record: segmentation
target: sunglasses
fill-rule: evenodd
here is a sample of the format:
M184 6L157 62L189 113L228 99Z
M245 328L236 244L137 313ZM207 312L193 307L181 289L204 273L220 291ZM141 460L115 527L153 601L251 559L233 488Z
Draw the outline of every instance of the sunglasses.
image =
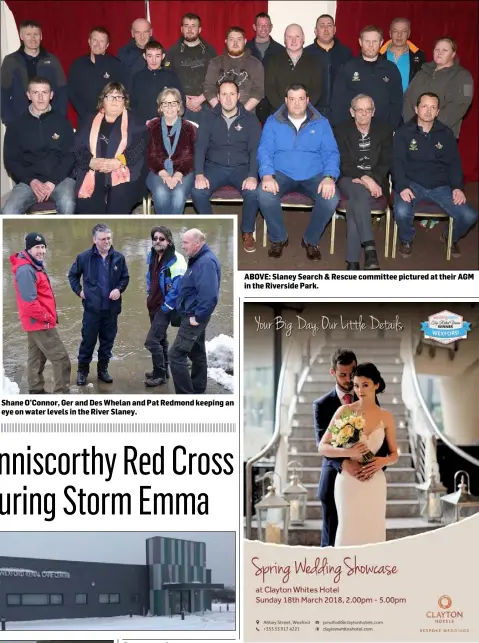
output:
M166 241L166 238L165 237L155 236L153 238L154 241Z

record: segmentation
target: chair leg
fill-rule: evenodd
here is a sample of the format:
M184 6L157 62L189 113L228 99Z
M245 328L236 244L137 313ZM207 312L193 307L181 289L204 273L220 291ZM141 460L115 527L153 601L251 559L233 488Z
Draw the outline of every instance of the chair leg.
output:
M257 226L257 222L255 219L255 225L253 233L253 237L256 242L256 236Z
M148 215L151 215L152 213L152 197L150 193L148 196Z
M142 211L143 215L144 215L148 214L147 209L147 201L146 197L143 197L142 204Z
M391 211L389 205L386 210L386 220L385 241L385 247L384 254L385 258L388 258L389 252L389 243L390 233L391 215Z
M336 221L336 213L334 213L331 222L331 231L330 250L330 254L333 255L334 254L335 244Z
M396 221L394 221L393 228L393 234L392 253L392 259L395 259L396 255L396 249L397 241L398 229Z
M446 256L447 262L451 260L452 243L453 235L453 218L449 216L449 229L448 234L447 251Z
M263 247L266 247L267 245L267 223L265 217L263 220Z

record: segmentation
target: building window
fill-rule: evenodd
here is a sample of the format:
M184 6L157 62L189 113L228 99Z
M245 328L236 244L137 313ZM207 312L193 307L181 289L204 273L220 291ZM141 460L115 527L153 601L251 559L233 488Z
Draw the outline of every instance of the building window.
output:
M53 605L63 605L63 594L50 594L50 604Z
M49 594L21 594L21 602L22 606L41 606L49 604Z
M120 594L116 593L114 594L110 594L109 596L109 600L110 604L119 604L120 602Z
M111 593L113 594L99 594L99 603L104 604L119 604L120 602L120 594L116 593Z
M21 595L19 594L7 594L7 606L16 606L21 605Z
M99 594L99 603L101 604L105 604L109 603L109 595L107 594Z
M131 596L131 603L139 603L140 601L140 594L138 593L133 593Z
M78 604L87 604L87 594L85 593L80 593L75 595L75 603Z

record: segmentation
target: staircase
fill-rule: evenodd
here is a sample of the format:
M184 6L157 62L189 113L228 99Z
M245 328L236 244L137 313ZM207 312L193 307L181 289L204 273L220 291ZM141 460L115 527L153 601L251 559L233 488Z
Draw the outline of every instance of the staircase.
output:
M321 468L322 458L317 452L314 432L312 403L333 388L334 381L329 372L331 355L338 347L350 347L355 351L359 361L371 361L377 366L386 383L386 391L378 396L381 406L393 413L396 421L396 434L400 454L398 462L386 469L387 489L387 511L386 515L387 541L437 528L420 517L418 495L415 487L416 475L410 449L405 415L406 411L401 398L401 382L403 366L400 357L401 334L382 334L378 331L370 331L363 334L335 330L329 336L327 345L321 349L300 392L290 434L288 459L301 463L301 481L308 491L307 518L304 526L291 526L289 544L294 545L320 545L320 539L322 510L320 501L316 497Z

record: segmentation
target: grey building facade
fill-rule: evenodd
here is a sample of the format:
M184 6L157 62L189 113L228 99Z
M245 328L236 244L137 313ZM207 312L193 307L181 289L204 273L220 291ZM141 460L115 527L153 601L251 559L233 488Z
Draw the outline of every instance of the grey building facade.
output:
M146 540L146 565L70 561L0 556L0 617L9 621L126 616L130 614L163 616L185 612L191 613L211 609L211 589L222 589L224 584L211 584L211 570L206 569L206 544L201 542L161 537L156 537Z

